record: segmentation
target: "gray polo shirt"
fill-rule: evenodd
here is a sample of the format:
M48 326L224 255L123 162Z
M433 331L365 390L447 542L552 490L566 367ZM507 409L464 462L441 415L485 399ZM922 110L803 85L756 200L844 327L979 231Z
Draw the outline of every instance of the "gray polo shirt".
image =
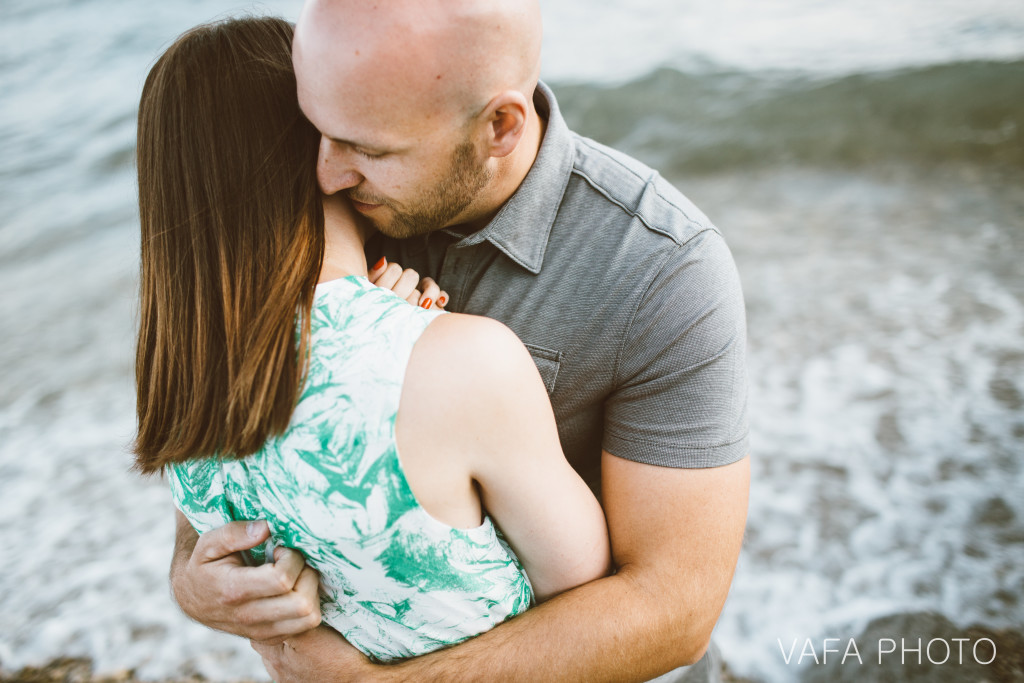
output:
M592 484L597 483L602 448L616 456L654 465L688 468L718 466L738 460L747 453L747 385L745 371L745 313L739 279L731 255L720 233L691 202L651 169L629 157L569 131L550 88L541 83L534 98L548 125L536 160L521 186L486 227L468 235L450 228L402 241L382 240L380 248L389 259L436 279L451 297L446 309L499 319L518 335L532 354L551 398L563 449L570 463Z

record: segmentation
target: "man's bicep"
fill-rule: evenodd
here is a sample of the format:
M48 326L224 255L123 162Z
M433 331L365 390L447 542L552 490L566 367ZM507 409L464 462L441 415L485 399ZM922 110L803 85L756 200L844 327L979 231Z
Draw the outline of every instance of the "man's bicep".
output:
M616 369L615 388L605 403L604 450L637 462L674 467L711 467L738 461L747 452L747 398L745 309L738 275L726 244L716 232L708 231L671 251L651 281L625 334Z
M194 549L199 538L198 534L181 511L175 508L175 543L174 556L172 559L172 572L176 564L183 561L187 561Z
M654 466L619 458L606 451L602 455L602 489L614 560L621 574L628 576L650 598L685 616L675 626L688 634L693 631L709 636L726 598L741 547L746 520L749 485L749 457L721 467L689 469Z

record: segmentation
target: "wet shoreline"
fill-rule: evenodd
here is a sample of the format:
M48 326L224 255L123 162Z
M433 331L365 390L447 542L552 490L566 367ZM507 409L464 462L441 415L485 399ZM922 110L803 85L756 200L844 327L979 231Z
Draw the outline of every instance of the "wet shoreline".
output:
M793 643L788 656L792 678L803 683L857 683L864 680L884 680L896 683L915 681L989 681L993 683L1019 683L1024 680L1024 631L1012 629L998 630L975 624L959 630L942 616L925 613L902 613L875 619L861 634L851 638L835 638L820 642ZM59 657L38 666L28 666L16 671L5 671L0 662L0 683L142 683L148 681L163 683L261 683L266 679L232 678L217 681L198 674L165 678L138 678L134 670L97 672L90 658ZM762 679L739 676L728 665L728 652L725 656L720 675L722 683L763 683ZM787 658L785 647L780 643L780 657ZM977 644L983 644L980 656Z

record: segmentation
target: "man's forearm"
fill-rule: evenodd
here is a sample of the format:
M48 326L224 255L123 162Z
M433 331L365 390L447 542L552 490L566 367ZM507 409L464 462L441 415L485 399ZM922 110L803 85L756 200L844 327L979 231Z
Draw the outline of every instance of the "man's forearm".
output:
M181 513L176 511L175 520L176 518L175 543L169 571L169 576L172 592L177 602L178 599L174 592L175 585L175 579L187 564L198 542L199 536Z
M444 681L513 680L534 681L585 681L624 680L623 673L629 672L629 680L645 681L672 669L698 660L707 648L709 631L704 624L689 623L678 614L686 603L650 593L642 587L642 581L632 579L628 568L618 574L583 585L538 606L492 630L459 645L385 667L380 673L391 680Z
M452 681L488 680L565 681L646 680L702 657L726 599L740 550L745 523L749 482L749 457L723 467L689 470L662 468L624 460L606 452L602 455L603 499L618 573L573 589L484 634L452 648L384 668L396 680Z
M453 647L390 665L374 665L336 634L321 631L290 648L263 649L264 662L281 674L276 679L290 683L315 679L337 681L538 681L644 681L702 657L727 596L742 542L749 486L749 457L722 467L687 470L657 467L620 459L607 452L602 455L603 497L612 549L619 573L574 588L481 635Z

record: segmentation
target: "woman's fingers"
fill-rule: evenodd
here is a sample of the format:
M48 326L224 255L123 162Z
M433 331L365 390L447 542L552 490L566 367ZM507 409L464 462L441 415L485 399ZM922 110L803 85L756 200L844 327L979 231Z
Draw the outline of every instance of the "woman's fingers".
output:
M419 301L420 292L418 288L419 282L419 275L415 270L407 269L402 272L398 281L391 289L397 295L415 305Z
M381 275L385 272L388 263L385 257L381 257L376 263L376 264L368 269L368 279L371 283L376 284Z
M393 263L387 263L373 283L382 288L394 291L395 286L397 285L403 274L403 270L400 265Z
M416 304L426 309L442 310L449 300L449 294L444 290L440 289L439 285L432 278L426 277L421 280L419 289L423 292Z
M402 269L400 265L393 263L388 263L374 283L378 286L392 291L401 298L416 304L419 297L419 292L417 288L419 283L419 274L411 269ZM416 293L416 299L409 299L414 292Z
M420 288L423 292L417 305L427 308L431 308L435 309L443 308L449 299L446 292L439 287L432 278L424 278L420 283Z
M448 303L449 297L447 292L440 289L439 285L432 278L426 277L421 280L417 271L410 269L403 269L399 264L387 262L386 258L382 257L368 270L368 280L379 287L390 290L411 304L428 309L435 308L442 308Z
M439 300L441 292L440 287L432 278L426 277L420 281L419 286L422 293L415 304L427 309L432 308Z

